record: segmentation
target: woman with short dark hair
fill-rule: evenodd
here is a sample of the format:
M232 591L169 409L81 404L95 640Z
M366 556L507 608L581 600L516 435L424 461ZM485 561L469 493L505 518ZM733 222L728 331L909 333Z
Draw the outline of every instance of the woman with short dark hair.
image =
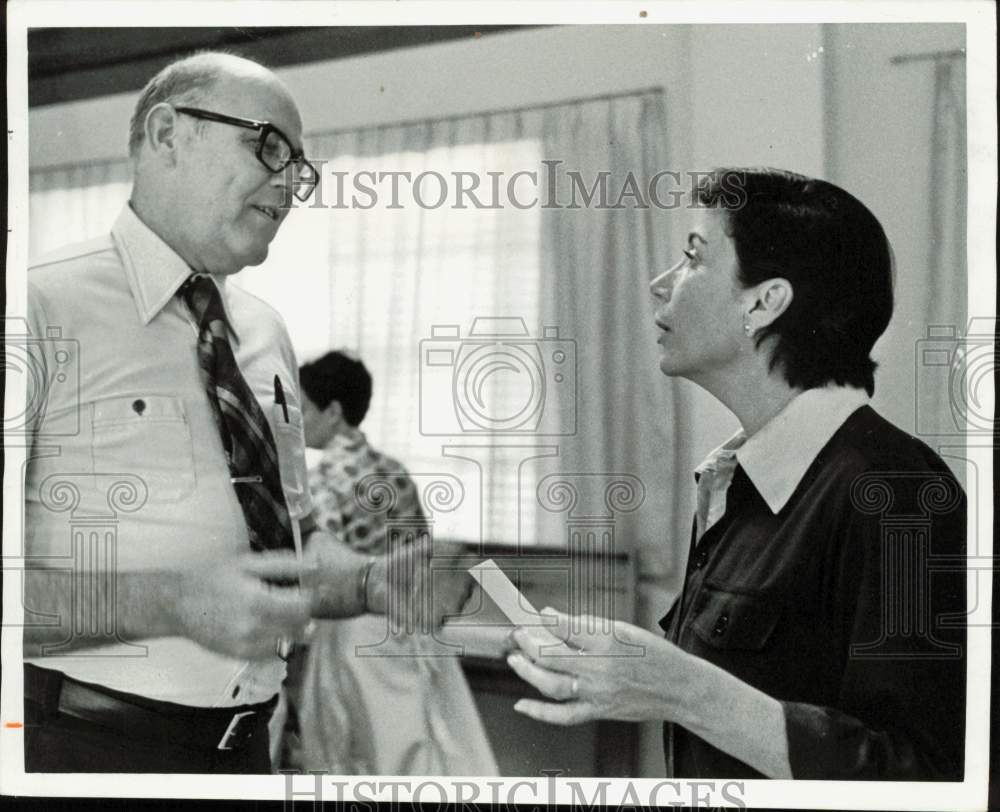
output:
M964 767L965 673L964 647L966 502L963 491L937 453L881 418L867 402L874 391L872 346L888 325L893 305L892 253L880 223L860 201L832 184L783 171L727 169L714 173L695 195L693 222L681 261L652 281L663 374L691 379L735 413L743 428L697 467L698 499L684 588L661 624L666 638L617 622L612 635L593 633L594 624L557 613L557 627L521 627L511 635L519 648L508 659L516 672L558 703L522 699L514 708L537 719L568 725L597 718L663 721L668 773L687 777L843 779L961 780Z

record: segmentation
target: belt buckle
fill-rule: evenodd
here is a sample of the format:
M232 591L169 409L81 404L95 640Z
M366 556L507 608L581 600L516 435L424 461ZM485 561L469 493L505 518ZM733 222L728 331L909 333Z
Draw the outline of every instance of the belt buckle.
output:
M233 715L226 729L218 743L216 749L221 750L231 750L233 749L228 742L235 736L241 720L246 717L255 715L256 711L244 711Z

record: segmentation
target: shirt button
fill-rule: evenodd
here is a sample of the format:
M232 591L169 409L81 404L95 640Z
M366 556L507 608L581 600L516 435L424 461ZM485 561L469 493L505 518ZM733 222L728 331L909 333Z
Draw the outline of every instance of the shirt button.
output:
M728 614L723 613L718 618L713 629L713 634L716 636L721 636L727 630L729 619Z
M146 404L143 399L136 399L132 405L133 410L139 415L141 416L145 410Z

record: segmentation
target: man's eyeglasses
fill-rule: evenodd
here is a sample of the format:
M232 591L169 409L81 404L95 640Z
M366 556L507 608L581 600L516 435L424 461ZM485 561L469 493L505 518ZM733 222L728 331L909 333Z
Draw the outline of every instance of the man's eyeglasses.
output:
M272 173L282 172L290 165L294 165L293 193L298 200L305 201L310 197L319 180L319 175L315 169L305 158L303 152L294 150L284 133L270 122L236 117L196 108L181 106L174 106L177 112L196 118L255 130L259 132L254 154L260 163Z

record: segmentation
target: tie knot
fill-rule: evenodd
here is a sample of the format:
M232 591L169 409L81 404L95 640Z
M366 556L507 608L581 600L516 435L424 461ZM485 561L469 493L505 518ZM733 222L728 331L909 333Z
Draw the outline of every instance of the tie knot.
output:
M222 303L221 294L218 288L209 275L203 274L193 274L182 284L177 293L184 301L198 324L203 325L208 321L221 321L228 329L228 323Z

